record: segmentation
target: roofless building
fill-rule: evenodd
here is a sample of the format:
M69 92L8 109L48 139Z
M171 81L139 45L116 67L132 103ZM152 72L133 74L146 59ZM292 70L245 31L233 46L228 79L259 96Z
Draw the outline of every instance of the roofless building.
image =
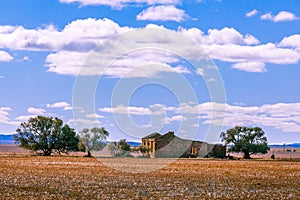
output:
M142 146L148 148L151 158L186 158L207 157L224 158L226 155L226 147L220 144L210 144L206 142L197 141L193 140L182 139L174 134L174 132L169 132L163 135L159 133L153 133L149 135L142 138Z

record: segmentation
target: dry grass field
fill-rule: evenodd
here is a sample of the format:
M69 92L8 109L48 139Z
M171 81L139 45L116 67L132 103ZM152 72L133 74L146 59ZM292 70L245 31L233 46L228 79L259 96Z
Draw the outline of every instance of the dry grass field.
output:
M0 155L0 199L300 199L300 162L296 161L268 160L221 160L199 159L179 159L171 164L153 172L149 173L133 173L123 172L106 166L97 159L93 158L87 158L76 156L48 157L17 155ZM163 160L155 159L115 158L105 158L108 163L114 163L121 166L130 163L141 168L147 168L147 163L151 162L152 165L163 163Z

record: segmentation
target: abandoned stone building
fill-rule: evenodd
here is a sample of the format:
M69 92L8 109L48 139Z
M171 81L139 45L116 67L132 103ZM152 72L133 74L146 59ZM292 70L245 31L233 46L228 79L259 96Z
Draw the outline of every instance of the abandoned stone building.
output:
M157 133L153 133L147 136L142 138L142 146L149 149L149 153L151 158L174 158L205 157L209 157L224 158L226 155L226 147L222 145L218 144L210 144L205 142L182 139L178 137L173 132L169 132L163 135Z

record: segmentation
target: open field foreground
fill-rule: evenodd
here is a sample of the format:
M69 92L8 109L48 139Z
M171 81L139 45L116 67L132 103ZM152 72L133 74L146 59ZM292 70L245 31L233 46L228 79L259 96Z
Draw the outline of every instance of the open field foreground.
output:
M74 157L44 157L20 155L2 155L0 158L0 199L300 199L300 162L292 161L252 160L248 161L240 160L180 159L169 165L159 170L148 173L132 173L124 172L105 166L98 160L94 158ZM129 163L143 167L148 164L150 159L118 158L107 158L109 162L120 163L120 165L125 165ZM161 160L155 159L151 159L151 164L161 163Z

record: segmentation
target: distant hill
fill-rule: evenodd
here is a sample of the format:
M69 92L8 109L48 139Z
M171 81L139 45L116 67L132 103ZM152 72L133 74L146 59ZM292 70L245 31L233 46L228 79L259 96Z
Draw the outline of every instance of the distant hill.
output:
M141 142L135 142L129 141L126 143L130 144L131 147L141 146Z
M6 135L0 134L0 144L14 144L14 142L13 135ZM130 146L134 147L142 145L141 144L141 142L128 141L128 144L130 144Z
M6 135L0 134L0 144L14 144L14 142L13 135ZM300 148L300 143L294 143L290 144L287 144L286 143L285 148ZM141 146L141 142L130 141L126 142L131 145L130 146L134 147L139 146ZM270 146L268 147L275 148L284 148L284 145L282 144L271 144L267 146Z
M300 148L300 143L293 143L291 144L285 144L287 145L280 144L276 144L268 145L269 147L274 148L285 148L283 147L288 148Z
M0 144L14 144L14 142L13 135L6 135L0 134Z

